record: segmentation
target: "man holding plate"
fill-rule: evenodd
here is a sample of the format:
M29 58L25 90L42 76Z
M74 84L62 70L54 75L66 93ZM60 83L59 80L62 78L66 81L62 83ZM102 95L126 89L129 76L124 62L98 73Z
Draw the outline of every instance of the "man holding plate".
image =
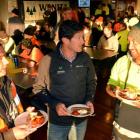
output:
M109 81L108 82L106 90L109 95L120 100L120 102L117 101L116 106L116 114L114 124L114 128L115 140L140 140L140 89L140 40L140 23L138 23L132 27L130 31L128 36L129 44L129 49L128 54L120 58L115 64L112 69Z
M96 80L97 80L93 64L89 57L86 53L82 51L82 47L84 44L83 35L84 35L83 31L83 27L75 21L67 20L62 22L59 29L59 38L60 42L58 44L56 51L50 54L45 56L42 60L39 65L37 82L34 85L33 92L37 94L42 91L46 88L48 89L51 97L51 101L49 103L49 111L48 136L48 140L67 140L71 127L75 124L76 132L76 140L84 140L86 130L87 122L87 117L76 117L72 116L68 110L68 108L72 105L78 104L82 104L89 108L92 113L94 109L93 104L93 98L95 94L96 84ZM43 99L45 100L45 96Z

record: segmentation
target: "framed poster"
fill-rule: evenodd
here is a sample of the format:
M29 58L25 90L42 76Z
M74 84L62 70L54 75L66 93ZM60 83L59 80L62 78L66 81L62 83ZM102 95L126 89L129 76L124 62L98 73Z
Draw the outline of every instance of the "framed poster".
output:
M25 17L25 21L30 21L43 20L43 16L44 12L48 9L49 6L53 6L57 9L62 9L64 7L69 7L70 3L69 5L69 1L24 1L24 9Z
M90 0L78 0L78 7L90 7Z

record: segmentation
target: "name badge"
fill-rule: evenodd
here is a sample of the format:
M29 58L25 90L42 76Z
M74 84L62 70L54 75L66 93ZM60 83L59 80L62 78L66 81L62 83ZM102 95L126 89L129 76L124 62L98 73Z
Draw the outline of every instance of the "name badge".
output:
M63 70L59 71L57 71L57 74L64 74L66 72Z

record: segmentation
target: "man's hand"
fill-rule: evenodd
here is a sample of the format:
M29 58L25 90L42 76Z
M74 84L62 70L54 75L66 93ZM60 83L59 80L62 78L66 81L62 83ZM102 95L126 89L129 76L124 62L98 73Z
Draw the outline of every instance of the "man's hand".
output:
M67 116L68 114L67 109L65 105L66 104L60 103L59 102L56 106L56 111L59 116Z
M27 125L20 125L18 126L17 126L13 128L12 128L14 135L16 139L23 139L38 129L34 128L29 128L29 126Z
M114 98L116 98L116 92L115 94L116 90L120 90L119 89L118 85L117 87L115 87L111 85L107 85L106 90L107 93Z
M91 110L91 112L94 112L94 107L92 102L90 101L89 100L86 104Z

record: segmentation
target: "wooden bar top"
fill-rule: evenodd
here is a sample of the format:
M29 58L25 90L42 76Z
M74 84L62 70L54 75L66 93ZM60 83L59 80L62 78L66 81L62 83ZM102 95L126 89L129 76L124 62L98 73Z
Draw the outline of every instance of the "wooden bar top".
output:
M117 55L118 53L113 51L113 50L99 49L93 49L93 58L99 60L101 60L112 57Z
M113 51L113 50L102 49L98 49L94 48L93 50L93 48L89 46L85 46L83 49L83 51L85 51L88 55L89 53L89 55L91 59L104 60L104 59L112 57L117 55L118 53Z

